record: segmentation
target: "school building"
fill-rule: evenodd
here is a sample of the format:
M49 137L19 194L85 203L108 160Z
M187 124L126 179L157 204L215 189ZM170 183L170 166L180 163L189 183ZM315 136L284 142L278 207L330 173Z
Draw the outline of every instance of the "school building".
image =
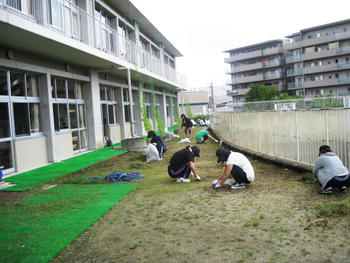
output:
M177 105L177 92L185 87L187 80L176 71L176 57L183 56L129 0L0 0L0 165L5 174L23 171L71 157L83 152L104 147L104 136L108 136L115 144L123 139L145 135L139 105L141 101L145 101L148 117L152 120L153 128L157 129L152 109L157 108L166 128L174 124Z

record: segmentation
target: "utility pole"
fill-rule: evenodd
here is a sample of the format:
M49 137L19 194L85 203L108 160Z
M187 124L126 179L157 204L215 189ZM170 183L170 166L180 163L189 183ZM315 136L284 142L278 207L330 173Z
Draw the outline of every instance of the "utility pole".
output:
M214 96L213 88L213 84L212 82L210 86L211 90L211 99L213 113L215 111Z

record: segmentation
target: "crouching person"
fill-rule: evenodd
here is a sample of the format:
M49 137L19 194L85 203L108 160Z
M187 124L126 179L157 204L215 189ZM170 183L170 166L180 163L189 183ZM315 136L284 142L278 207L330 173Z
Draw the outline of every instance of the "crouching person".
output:
M208 133L213 131L212 130L211 128L206 128L208 129L203 129L200 131L196 133L195 138L197 142L197 144L202 143L204 143L208 138L215 142L220 142L217 140Z
M218 158L218 162L222 163L226 162L226 166L223 174L217 179L212 182L215 189L221 188L225 184L230 184L232 189L242 189L246 188L246 186L254 181L254 170L249 160L242 154L238 152L233 152L225 148L221 148L216 151L216 155ZM230 175L234 180L234 182L232 185L229 179Z
M159 154L159 158L161 159L163 158L163 154L165 153L167 149L161 136L157 136L155 132L152 130L148 132L147 139L147 143L151 143L155 145L157 149Z
M346 191L346 187L350 185L350 175L348 170L343 164L339 157L334 153L332 152L331 148L327 145L322 145L319 149L319 156L313 169L313 173L318 179L321 185L320 192L322 194L328 194L333 193L333 187L337 188L341 191Z
M188 178L192 173L196 180L200 182L201 179L197 173L195 166L194 159L194 157L200 157L200 151L199 147L195 146L189 147L191 146L187 146L186 148L176 152L171 158L169 162L168 171L169 176L173 178L177 178L176 182L182 182L186 183L192 181Z

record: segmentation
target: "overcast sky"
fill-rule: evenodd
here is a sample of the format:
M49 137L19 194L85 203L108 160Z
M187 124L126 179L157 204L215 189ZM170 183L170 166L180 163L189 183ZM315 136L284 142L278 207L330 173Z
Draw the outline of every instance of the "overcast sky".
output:
M212 81L214 86L225 84L229 76L224 73L229 64L224 64L224 57L229 56L222 51L274 39L281 39L290 34L297 32L301 29L346 19L350 19L350 0L335 0L331 1L311 0L208 0L130 0L164 36L182 53L184 57L176 59L178 71L187 76L189 89L199 88L209 86Z

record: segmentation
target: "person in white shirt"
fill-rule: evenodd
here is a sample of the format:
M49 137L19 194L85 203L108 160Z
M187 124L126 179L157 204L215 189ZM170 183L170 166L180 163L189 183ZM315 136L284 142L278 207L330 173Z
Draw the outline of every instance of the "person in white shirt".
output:
M226 162L226 166L223 174L217 179L212 182L212 184L216 189L220 188L225 184L230 184L232 189L244 189L249 184L253 182L255 177L254 170L250 162L247 157L242 154L238 152L233 152L225 148L221 148L216 151L216 155L218 158L218 162L222 163ZM230 175L232 176L235 181L232 185L229 179Z

